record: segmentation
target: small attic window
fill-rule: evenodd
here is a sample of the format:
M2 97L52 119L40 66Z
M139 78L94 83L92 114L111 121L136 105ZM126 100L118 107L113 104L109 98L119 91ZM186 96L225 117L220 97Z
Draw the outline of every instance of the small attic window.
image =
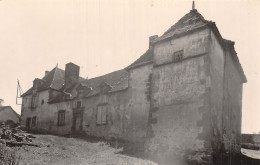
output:
M178 51L173 54L173 61L176 62L181 61L183 58L183 50L179 51Z

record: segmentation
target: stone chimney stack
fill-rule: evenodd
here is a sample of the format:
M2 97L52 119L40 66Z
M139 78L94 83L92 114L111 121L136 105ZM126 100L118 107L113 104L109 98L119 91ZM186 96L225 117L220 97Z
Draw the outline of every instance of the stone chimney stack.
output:
M158 35L152 35L154 36L150 36L149 39L149 48L153 47L152 46L152 42L157 38L158 38Z
M42 87L43 81L41 79L37 78L33 81L33 89L38 89L41 85Z
M69 88L76 83L79 79L79 73L80 67L77 65L70 62L71 63L67 63L65 69L65 88Z
M46 70L45 73L45 77L48 73L49 75L49 71Z

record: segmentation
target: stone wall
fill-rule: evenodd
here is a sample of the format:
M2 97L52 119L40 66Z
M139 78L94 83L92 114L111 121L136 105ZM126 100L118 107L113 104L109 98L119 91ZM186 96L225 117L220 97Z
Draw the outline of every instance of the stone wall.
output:
M209 128L210 120L210 108L207 99L209 95L210 78L207 74L208 70L209 34L209 30L206 29L180 38L176 38L170 41L160 43L154 47L154 52L155 64L152 75L152 105L151 109L152 113L151 118L156 121L152 125L153 136L146 143L147 152L151 153L162 159L168 158L171 159L185 157L187 152L196 152L202 150L210 146L210 132ZM172 57L175 51L183 50L183 60L174 63Z
M47 90L37 93L37 97L38 103L36 108L31 109L31 96L29 95L23 98L22 115L22 125L26 126L26 119L29 118L37 117L36 125L31 126L30 130L33 131L63 135L72 133L74 124L74 117L76 109L76 102L81 100L82 104L81 106L83 119L80 121L81 129L76 131L83 132L90 136L108 139L112 138L139 143L143 143L146 137L150 105L150 89L152 65L151 64L142 66L129 70L129 88L122 91L107 93L100 93L100 94L85 98L77 98L74 100L52 104L48 104L50 93L54 93ZM106 115L107 120L106 124L101 125L97 124L97 107L104 104L108 105L107 117ZM58 110L65 110L65 125L61 126L58 126Z
M49 90L45 90L37 93L37 107L35 108L31 108L31 95L29 95L23 98L22 112L21 119L21 124L25 126L26 126L26 122L27 118L31 118L36 117L36 124L32 126L32 120L31 123L30 131L45 133L60 134L62 135L70 133L71 129L72 111L71 112L72 102L67 102L52 104L48 104L49 96ZM59 126L57 125L58 113L59 110L65 110L66 114L65 115L65 126Z
M234 149L234 144L239 143L239 139L241 132L242 109L242 92L243 86L242 80L238 71L232 58L232 53L230 49L226 51L225 62L225 71L224 92L224 97L223 118L223 137L226 151L227 150Z
M211 142L213 149L219 150L221 146L222 134L222 126L223 100L223 96L224 68L224 63L225 53L223 48L216 37L214 33L211 30L210 37L210 51L209 55L207 68L209 81L210 83L208 88L209 92L208 103L210 107L210 117L209 115L210 121L209 126L211 131L210 132Z
M119 92L107 94L101 94L97 96L90 97L83 100L85 109L84 110L83 130L90 136L102 137L106 139L114 138L134 142L141 142L145 140L146 136L148 120L149 111L150 107L149 94L149 76L151 73L151 65L146 65L130 70L129 73L129 89ZM109 110L107 118L108 120L107 124L103 125L97 125L96 122L97 106L101 104L106 104L109 106Z

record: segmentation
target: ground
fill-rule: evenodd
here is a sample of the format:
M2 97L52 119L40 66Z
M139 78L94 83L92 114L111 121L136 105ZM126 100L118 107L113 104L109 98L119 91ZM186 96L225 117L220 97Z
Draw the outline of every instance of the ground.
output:
M241 152L242 154L247 156L251 158L260 160L260 150L253 150L241 148Z
M156 163L150 161L132 157L128 156L118 153L121 149L116 149L111 147L104 142L89 142L82 139L61 137L50 135L33 135L37 138L33 139L33 144L39 144L41 147L25 146L19 147L15 147L16 152L19 157L19 165L41 165L45 164L66 165L119 165L156 165Z

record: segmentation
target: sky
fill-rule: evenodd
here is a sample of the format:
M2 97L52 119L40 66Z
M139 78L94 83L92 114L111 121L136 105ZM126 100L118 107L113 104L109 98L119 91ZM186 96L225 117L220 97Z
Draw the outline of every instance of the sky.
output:
M16 90L18 78L24 92L30 88L34 79L43 77L46 70L52 70L57 64L59 68L64 69L66 63L72 62L80 66L80 76L90 78L98 76L126 67L134 61L148 49L148 42L149 36L156 35L162 35L167 29L178 21L182 17L191 10L192 4L192 0L71 0L0 0L0 98L4 99L4 105L11 105L16 112L20 113L21 107L16 104ZM260 66L260 39L260 0L195 0L195 8L203 15L205 19L214 21L223 37L230 40L235 41L235 48L248 80L243 89L243 103L242 132L247 133L260 132L260 86L259 88L260 80L259 72Z

